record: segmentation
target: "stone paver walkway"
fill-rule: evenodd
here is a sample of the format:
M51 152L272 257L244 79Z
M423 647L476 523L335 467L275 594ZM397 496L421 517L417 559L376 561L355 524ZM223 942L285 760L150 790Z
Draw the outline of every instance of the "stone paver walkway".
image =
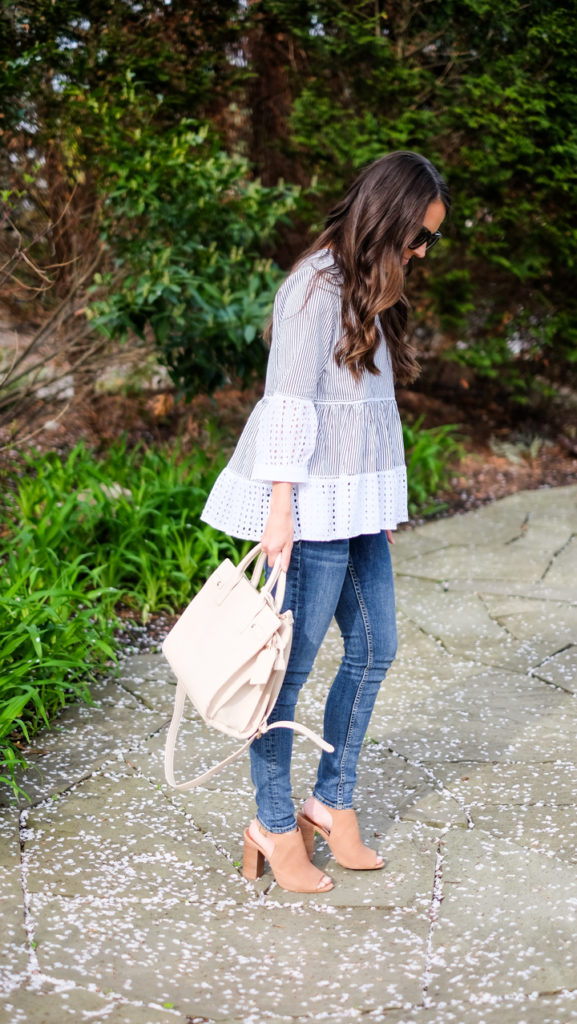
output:
M284 893L267 873L257 884L244 881L240 872L242 830L253 812L247 759L234 763L202 791L180 796L164 784L161 760L174 687L160 655L127 659L117 679L94 688L95 708L70 708L53 730L36 737L35 771L26 779L33 803L0 810L2 931L0 1019L14 1024L62 1024L69 1019L124 1024L356 1021L402 1024L562 1024L577 1020L577 487L521 493L475 512L400 533L394 548L401 643L399 658L383 686L362 759L356 802L363 832L376 840L388 863L383 873L350 873L336 866L321 844L315 858L336 880L334 892L317 898ZM179 770L195 774L234 746L189 718L180 735ZM339 656L339 637L331 631L302 700L300 719L319 728L325 690ZM299 738L295 742L294 790L297 802L309 795L317 749Z

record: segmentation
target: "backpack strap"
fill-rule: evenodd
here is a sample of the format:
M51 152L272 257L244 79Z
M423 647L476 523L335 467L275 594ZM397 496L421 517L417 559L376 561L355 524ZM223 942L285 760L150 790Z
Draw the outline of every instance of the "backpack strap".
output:
M182 792L189 791L208 782L213 776L244 753L250 746L254 739L275 728L288 728L305 736L325 751L331 753L335 748L316 733L300 723L285 721L280 721L269 724L263 722L257 731L238 749L212 768L198 776L194 779L183 783L177 783L174 774L174 760L176 739L183 714L187 695L183 683L177 681L174 709L166 740L164 766L166 779L170 786Z

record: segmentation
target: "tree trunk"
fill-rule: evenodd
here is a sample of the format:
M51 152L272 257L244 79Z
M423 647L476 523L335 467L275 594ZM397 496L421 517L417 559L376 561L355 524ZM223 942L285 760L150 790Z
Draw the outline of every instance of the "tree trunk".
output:
M290 117L293 99L294 76L297 71L294 41L288 30L260 0L253 0L250 6L253 17L252 26L246 38L246 55L254 76L248 85L248 104L250 120L250 157L264 185L275 185L280 178L304 184L304 177L295 153L290 150Z

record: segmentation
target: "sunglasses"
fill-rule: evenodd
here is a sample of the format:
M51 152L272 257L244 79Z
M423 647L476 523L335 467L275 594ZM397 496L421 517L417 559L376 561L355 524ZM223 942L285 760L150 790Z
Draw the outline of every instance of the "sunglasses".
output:
M414 250L419 249L424 243L426 246L427 253L442 237L441 231L431 232L424 226L408 246L409 249Z

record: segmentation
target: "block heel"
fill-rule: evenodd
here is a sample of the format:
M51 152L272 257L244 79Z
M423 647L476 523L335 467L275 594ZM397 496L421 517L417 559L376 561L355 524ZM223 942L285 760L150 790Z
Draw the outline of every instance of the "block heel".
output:
M257 880L264 874L265 858L263 853L251 838L248 829L245 829L244 836L243 865L243 876L249 880Z

